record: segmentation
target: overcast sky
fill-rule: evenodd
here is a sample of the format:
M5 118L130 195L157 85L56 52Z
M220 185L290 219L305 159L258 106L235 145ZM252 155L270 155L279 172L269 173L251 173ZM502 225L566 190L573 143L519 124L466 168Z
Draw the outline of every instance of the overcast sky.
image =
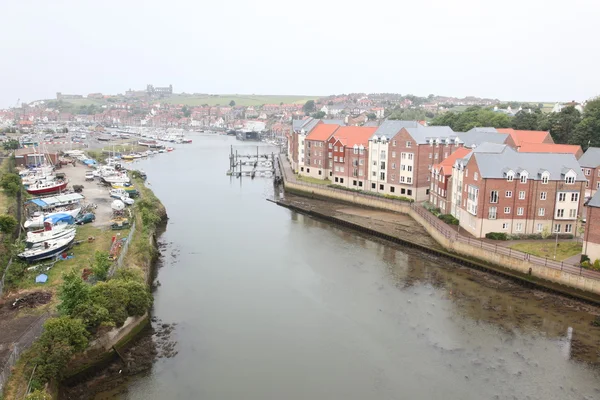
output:
M600 94L600 35L597 28L600 12L600 0L410 0L369 0L307 0L290 2L283 0L160 0L0 0L0 107L13 106L17 100L26 101L54 97L57 91L69 94L122 93L129 88L142 89L149 83L159 86L173 84L175 92L324 95L353 92L388 92L461 96L469 95L525 101L583 100Z

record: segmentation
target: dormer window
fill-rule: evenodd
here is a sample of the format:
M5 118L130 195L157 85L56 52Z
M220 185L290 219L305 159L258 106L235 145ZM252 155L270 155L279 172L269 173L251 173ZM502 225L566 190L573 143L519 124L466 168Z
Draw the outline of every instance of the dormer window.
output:
M549 178L549 173L547 172L543 172L542 175L542 179L541 177L542 184L548 184Z
M575 177L571 176L566 176L565 179L565 183L570 184L574 184L575 182Z
M526 171L524 171L520 173L520 182L523 183L527 183L528 175Z
M509 171L507 174L507 180L508 182L512 182L514 179L514 173L513 171Z

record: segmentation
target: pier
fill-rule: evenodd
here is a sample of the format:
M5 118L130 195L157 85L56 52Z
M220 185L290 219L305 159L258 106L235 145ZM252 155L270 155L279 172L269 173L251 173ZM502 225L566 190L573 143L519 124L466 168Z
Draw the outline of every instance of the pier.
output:
M231 176L240 177L244 176L253 178L258 177L271 177L276 176L275 164L275 155L273 152L269 153L260 153L260 147L256 145L256 153L246 153L242 154L231 146L229 158L230 160L230 166L227 174Z

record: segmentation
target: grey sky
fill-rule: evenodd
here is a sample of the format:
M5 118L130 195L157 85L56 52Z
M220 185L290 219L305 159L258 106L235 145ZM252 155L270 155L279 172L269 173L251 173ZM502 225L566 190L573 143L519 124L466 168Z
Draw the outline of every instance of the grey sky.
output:
M322 95L353 92L393 92L418 94L471 95L504 99L543 101L585 99L600 94L600 44L596 27L600 13L600 0L572 0L568 2L553 0L437 0L403 1L307 0L290 2L278 0L179 1L133 0L0 0L0 55L0 107L13 106L19 97L23 101L54 97L57 91L74 94L103 93L122 93L129 88L140 89L149 83L161 86L172 83L176 92L280 94Z

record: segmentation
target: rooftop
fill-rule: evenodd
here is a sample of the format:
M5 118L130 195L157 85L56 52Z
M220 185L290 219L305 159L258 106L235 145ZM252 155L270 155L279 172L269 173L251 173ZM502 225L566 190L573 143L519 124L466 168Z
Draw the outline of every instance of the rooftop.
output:
M374 133L373 136L380 138L384 136L388 139L390 139L399 132L403 128L413 127L414 128L419 125L417 121L390 120L389 120L385 120Z
M505 133L510 134L514 141L517 146L521 146L522 143L543 143L549 135L548 131L517 130L510 128L498 128L497 131L501 133Z
M306 138L306 140L323 141L329 139L332 135L340 126L336 124L317 124L314 129L312 129Z
M581 146L577 145L556 144L552 143L525 143L525 142L520 145L519 152L526 153L555 153L572 154L576 156L581 150L582 152Z
M451 175L452 171L452 167L456 160L464 158L468 154L473 150L463 147L459 147L448 157L440 163L433 166L434 170L439 168L441 173L446 176Z
M587 205L590 207L596 207L600 208L600 191L599 189L588 203Z
M345 146L362 145L366 147L370 138L377 129L377 127L367 127L347 126L343 126L335 131L334 136L337 139Z
M579 160L579 162L582 167L596 168L596 167L600 166L600 148L591 147L586 150L583 156Z

